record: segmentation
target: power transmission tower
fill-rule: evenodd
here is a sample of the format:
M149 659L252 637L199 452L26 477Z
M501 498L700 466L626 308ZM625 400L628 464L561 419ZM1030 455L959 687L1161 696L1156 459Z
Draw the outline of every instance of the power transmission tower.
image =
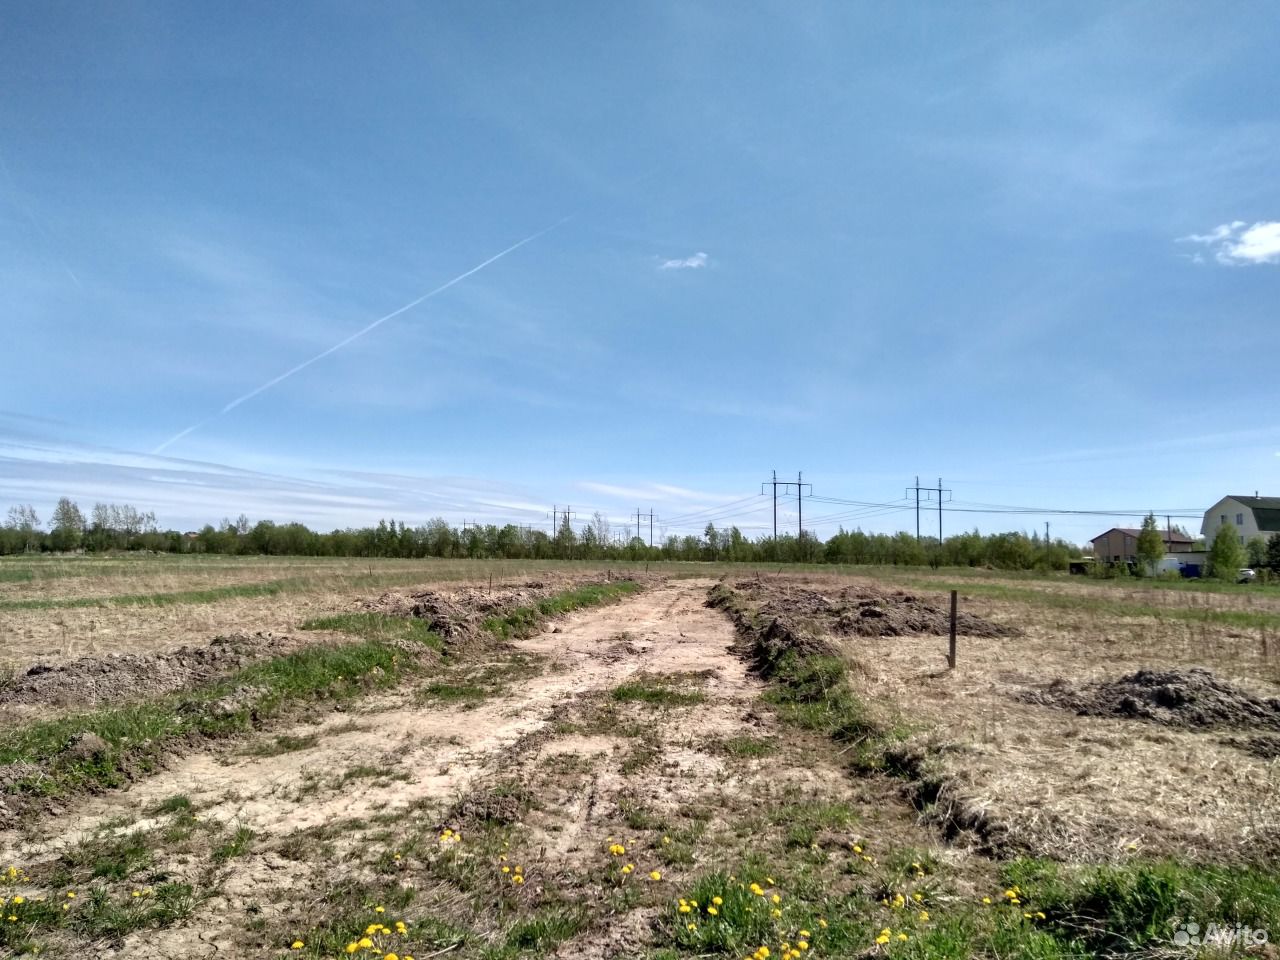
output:
M935 494L938 507L938 541L940 546L942 542L942 505L951 498L952 490L942 488L942 479L939 478L937 487L921 487L917 475L915 485L906 488L908 493L914 492L916 511L917 540L919 541L921 536L920 529L920 496L922 492L927 494L925 502L935 499Z
M766 481L762 482L762 494L763 496L765 486L772 486L773 508L773 539L776 543L777 537L777 489L779 482L776 475L776 470L773 470L771 481Z
M803 550L803 508L802 501L805 487L809 489L810 496L812 493L812 485L802 481L802 473L798 472L796 481L781 481L777 479L775 470L770 481L762 481L762 492L765 485L772 486L773 498L774 524L774 542L777 538L777 489L782 486L785 495L790 487L795 487L797 492L799 541Z
M652 508L649 512L649 545L651 549L653 546L653 536L654 514Z
M641 523L642 515L641 511L638 507L636 513L636 538L641 540Z

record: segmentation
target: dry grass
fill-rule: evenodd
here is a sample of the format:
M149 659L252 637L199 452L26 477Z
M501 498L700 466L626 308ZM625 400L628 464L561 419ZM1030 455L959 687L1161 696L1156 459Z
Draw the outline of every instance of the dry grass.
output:
M1074 683L1116 677L1144 668L1202 667L1258 695L1280 694L1280 659L1272 641L1264 652L1261 636L1217 625L1108 615L1084 605L1076 612L974 595L963 600L962 609L996 622L1019 626L1021 636L997 639L960 638L957 670L946 670L946 637L849 638L840 644L861 694L915 731L912 738L940 749L941 772L950 783L942 802L962 805L966 817L998 826L1001 841L1045 855L1092 860L1122 858L1136 851L1221 856L1228 850L1259 856L1280 819L1280 764L1255 757L1225 743L1226 733L1171 729L1137 720L1077 716L1065 710L1017 702L1016 694L1063 677ZM892 585L866 578L806 577L803 582L820 590L850 585L886 591ZM1195 601L1234 602L1236 597L1200 594Z
M166 651L238 631L288 633L308 618L350 610L353 601L387 589L449 585L498 586L522 583L529 579L603 573L607 566L557 563L487 563L482 561L304 560L293 558L230 561L224 558L153 558L144 560L102 561L91 559L44 561L58 566L65 575L20 584L23 594L8 593L2 599L71 601L96 597L95 605L24 609L0 608L0 669L20 670L36 662L55 664L84 656ZM280 591L267 595L236 595L233 588L280 582ZM183 598L183 592L225 588L229 595L210 600ZM154 602L138 599L153 594ZM115 564L104 571L98 564Z

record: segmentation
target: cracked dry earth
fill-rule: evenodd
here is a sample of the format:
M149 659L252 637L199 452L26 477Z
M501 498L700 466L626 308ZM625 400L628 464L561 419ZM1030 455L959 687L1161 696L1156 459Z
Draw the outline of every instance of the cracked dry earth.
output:
M244 852L224 861L182 853L180 845L157 844L152 872L193 884L202 898L191 915L167 927L138 931L110 943L62 944L68 954L126 958L281 956L283 930L315 928L322 896L341 874L369 872L370 849L390 857L414 828L431 836L451 823L466 835L468 827L451 814L465 797L481 795L498 783L518 783L535 798L516 824L512 848L526 857L529 895L599 859L606 837L627 836L626 803L666 812L691 805L713 811L727 797L748 792L755 796L780 781L819 792L839 789L840 773L812 758L728 759L716 745L743 735L767 739L777 732L777 721L759 703L760 685L730 648L735 638L729 621L704 605L710 581L683 580L659 584L620 603L571 615L512 645L527 668L478 701L454 704L423 698L422 688L437 677L368 698L321 721L259 735L263 745L289 738L302 747L273 755L255 755L243 741L230 750L186 756L130 788L82 800L64 815L27 833L0 835L0 863L48 863L90 838L141 831L159 835L176 815L154 812L168 797L186 796L200 821L191 829L253 832ZM557 948L563 956L610 956L629 940L642 945L656 909L650 902L615 922L610 948L589 937L574 937ZM659 674L702 696L669 708L621 701L611 695L621 683ZM430 908L436 918L452 921L457 902L435 877L413 874L412 856L395 882L429 891L404 910L406 918ZM475 935L451 955L476 956L502 936L498 923L477 922L474 913L467 927ZM696 869L692 857L687 867L663 866L671 881Z

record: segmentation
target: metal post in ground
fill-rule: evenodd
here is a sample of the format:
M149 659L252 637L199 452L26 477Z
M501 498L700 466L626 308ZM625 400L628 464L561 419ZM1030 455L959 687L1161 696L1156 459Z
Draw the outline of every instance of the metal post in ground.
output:
M950 611L948 669L955 669L957 661L957 591L953 589L950 593Z

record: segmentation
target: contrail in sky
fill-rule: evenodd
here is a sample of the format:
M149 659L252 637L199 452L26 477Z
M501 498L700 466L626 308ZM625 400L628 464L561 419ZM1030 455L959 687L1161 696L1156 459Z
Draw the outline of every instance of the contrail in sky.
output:
M50 233L37 218L31 207L21 199L20 192L4 157L0 153L0 167L10 185L13 195L13 202L24 214L38 234L40 234L50 252L63 268L66 273L79 289L83 290L83 286L78 277L58 251L58 247Z
M298 373L320 360L336 352L369 333L384 323L408 311L443 292L525 245L543 236L567 222L571 217L565 217L553 224L515 243L441 285L377 319L328 348L226 404L219 412L182 430L152 450L152 454L158 454L177 441L226 414L240 405Z

